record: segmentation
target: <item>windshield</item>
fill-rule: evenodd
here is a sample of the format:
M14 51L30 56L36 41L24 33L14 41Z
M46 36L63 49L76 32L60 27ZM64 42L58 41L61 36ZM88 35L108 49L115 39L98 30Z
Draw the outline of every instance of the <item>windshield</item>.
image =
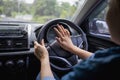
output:
M84 3L82 2L86 0L0 0L0 21L24 21L22 20L27 21L31 21L35 22L44 23L49 20L57 18L60 18L71 19L77 8L79 3Z

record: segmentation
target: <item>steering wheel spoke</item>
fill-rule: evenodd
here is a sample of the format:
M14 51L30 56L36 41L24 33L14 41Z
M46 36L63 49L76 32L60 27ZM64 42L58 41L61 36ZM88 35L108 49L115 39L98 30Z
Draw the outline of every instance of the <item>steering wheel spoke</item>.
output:
M76 35L78 36L73 36L71 37L73 44L80 48L83 48L83 46L82 46L84 42L81 36L82 35Z

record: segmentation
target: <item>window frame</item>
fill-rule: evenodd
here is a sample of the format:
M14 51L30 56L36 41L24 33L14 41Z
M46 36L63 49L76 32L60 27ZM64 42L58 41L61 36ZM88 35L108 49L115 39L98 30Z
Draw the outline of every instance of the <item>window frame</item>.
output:
M92 33L90 30L90 24L89 26L90 21L97 17L108 5L108 2L107 1L103 1L102 4L101 4L98 6L97 7L89 16L88 19L88 27L89 25L88 30L88 35L89 35L99 38L111 41L111 36L106 34L100 34Z

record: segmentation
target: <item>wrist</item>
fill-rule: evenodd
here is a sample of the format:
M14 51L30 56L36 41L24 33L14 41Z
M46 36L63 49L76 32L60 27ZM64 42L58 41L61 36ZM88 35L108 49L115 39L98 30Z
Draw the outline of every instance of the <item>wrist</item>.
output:
M50 65L49 58L45 58L40 60L41 66L49 66Z
M75 51L79 48L77 46L73 45L70 50L70 52L75 53Z
M42 52L44 53L40 53L41 55L39 59L41 60L39 61L44 60L49 58L49 55L47 51Z
M45 55L39 59L41 60L39 61L44 62L49 61L49 56L47 55Z

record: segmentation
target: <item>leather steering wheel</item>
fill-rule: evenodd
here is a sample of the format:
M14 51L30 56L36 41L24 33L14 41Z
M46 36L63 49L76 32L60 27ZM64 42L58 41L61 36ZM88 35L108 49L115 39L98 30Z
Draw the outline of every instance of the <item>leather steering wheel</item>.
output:
M50 57L50 62L53 69L57 71L68 71L75 65L71 63L69 59L68 61L68 58L73 57L74 57L75 61L76 61L79 59L76 57L77 56L65 50L60 47L56 40L54 41L47 47ZM80 27L76 25L72 22L68 20L64 19L56 19L52 20L46 23L41 29L38 35L38 38L37 39L39 43L44 37L45 36L46 36L47 29L51 27L53 25L61 24L66 25L75 30L79 35L75 36L71 36L71 37L73 44L80 48L85 49L83 50L87 50L88 49L88 45L85 33L84 33Z

